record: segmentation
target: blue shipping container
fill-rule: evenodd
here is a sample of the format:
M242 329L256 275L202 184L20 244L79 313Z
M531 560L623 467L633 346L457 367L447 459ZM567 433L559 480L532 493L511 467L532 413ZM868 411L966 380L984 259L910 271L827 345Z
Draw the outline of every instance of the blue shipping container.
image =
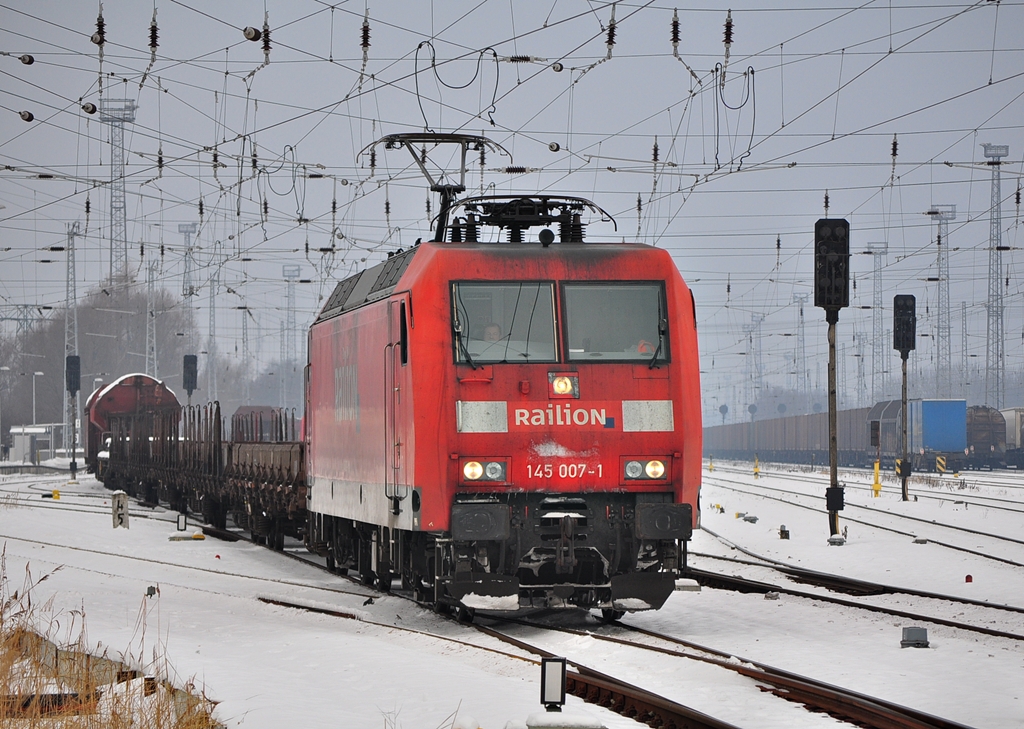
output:
M967 400L914 400L909 403L909 420L908 427L911 453L963 453L967 445L966 424Z

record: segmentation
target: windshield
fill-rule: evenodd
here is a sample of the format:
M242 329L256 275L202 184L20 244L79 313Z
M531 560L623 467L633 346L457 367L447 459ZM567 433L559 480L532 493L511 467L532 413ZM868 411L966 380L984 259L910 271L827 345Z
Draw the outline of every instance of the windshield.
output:
M553 284L534 282L510 283L453 283L453 325L456 361L474 364L501 362L555 362L556 358L553 292Z
M653 363L668 361L669 349L662 283L588 283L584 284L565 284L564 290L569 361L633 361Z

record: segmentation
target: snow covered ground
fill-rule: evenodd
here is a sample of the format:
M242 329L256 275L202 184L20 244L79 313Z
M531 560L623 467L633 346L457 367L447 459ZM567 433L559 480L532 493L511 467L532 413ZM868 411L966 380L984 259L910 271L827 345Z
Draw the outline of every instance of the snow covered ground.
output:
M112 529L108 493L88 476L77 486L66 486L59 477L0 476L0 543L5 547L8 573L17 582L27 565L36 578L60 567L39 589L37 601L53 596L54 610L85 609L89 643L114 655L127 654L170 668L180 683L192 677L218 705L217 717L229 727L331 726L346 727L478 727L500 729L539 710L539 667L526 655L393 596L384 596L246 542L168 541L175 529L173 513L131 507L131 529ZM662 611L628 616L625 621L882 697L980 728L1024 727L1024 645L929 624L929 649L900 649L901 629L910 622L786 595L778 600L709 589L674 594ZM755 482L750 474L709 473L702 499L704 525L753 552L797 565L892 584L1024 606L1024 570L850 522L848 544L829 548L825 514L714 485L716 475L741 482L743 491L765 484L820 494L820 488L772 473ZM838 722L740 686L735 676L709 680L667 656L635 662L588 639L546 637L550 650L562 649L578 660L745 727L836 726ZM903 503L889 486L880 500L851 488L846 499L990 532L1020 534L1021 519L972 505L967 509L926 501ZM568 709L594 717L612 729L640 725L570 697ZM354 615L347 619L282 608L259 601L260 597L308 604ZM706 533L698 533L690 547L695 552L736 556L736 551ZM1006 613L1001 629L1024 634L1024 615ZM1023 545L999 544L1000 555L1024 563ZM694 565L734 573L729 564L694 556ZM1024 489L1014 490L1011 480L1006 497L1024 502ZM735 518L736 511L759 516L755 524ZM787 524L792 539L779 540L778 526ZM456 637L461 645L417 632ZM868 520L871 516L848 510L843 515ZM61 500L42 498L57 486ZM160 588L156 597L145 597L149 585ZM580 625L598 627L596 620L580 619Z

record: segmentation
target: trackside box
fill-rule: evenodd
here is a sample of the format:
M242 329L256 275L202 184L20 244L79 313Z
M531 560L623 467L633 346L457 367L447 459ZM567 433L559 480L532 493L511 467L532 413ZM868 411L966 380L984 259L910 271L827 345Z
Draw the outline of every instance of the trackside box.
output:
M914 400L909 403L909 418L908 427L910 442L910 450L915 453L963 453L967 445L966 423L967 411L966 400Z

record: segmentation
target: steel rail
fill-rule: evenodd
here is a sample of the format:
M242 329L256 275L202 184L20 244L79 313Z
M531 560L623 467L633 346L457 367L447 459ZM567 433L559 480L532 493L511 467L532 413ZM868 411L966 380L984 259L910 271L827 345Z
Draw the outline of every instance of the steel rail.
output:
M781 563L771 564L691 551L688 556L724 561L775 570L793 578L797 582L825 587L847 594L868 596L891 594L901 594L1024 614L1024 607L1002 604L962 597L862 581L790 566Z
M872 729L971 729L965 725L878 698L869 696L718 650L620 622L613 623L619 628L707 654L699 655L633 641L614 636L518 619L508 619L507 622L572 634L652 652L709 663L745 676L770 687L762 689L786 700L805 705L808 709L822 711L836 718Z
M927 542L947 548L1018 567L1024 567L1024 563L963 547L946 542L928 538ZM713 485L729 490L766 499L774 500L792 506L821 513L821 508L788 501L780 497L762 493L757 493L718 483ZM866 521L844 516L844 521L863 525L917 539L917 534L892 527L888 527ZM958 528L929 521L920 520L933 526L945 527L955 530ZM813 496L806 494L798 494L810 498L814 498ZM898 519L902 517L898 514L890 514ZM745 484L741 482L729 482Z

